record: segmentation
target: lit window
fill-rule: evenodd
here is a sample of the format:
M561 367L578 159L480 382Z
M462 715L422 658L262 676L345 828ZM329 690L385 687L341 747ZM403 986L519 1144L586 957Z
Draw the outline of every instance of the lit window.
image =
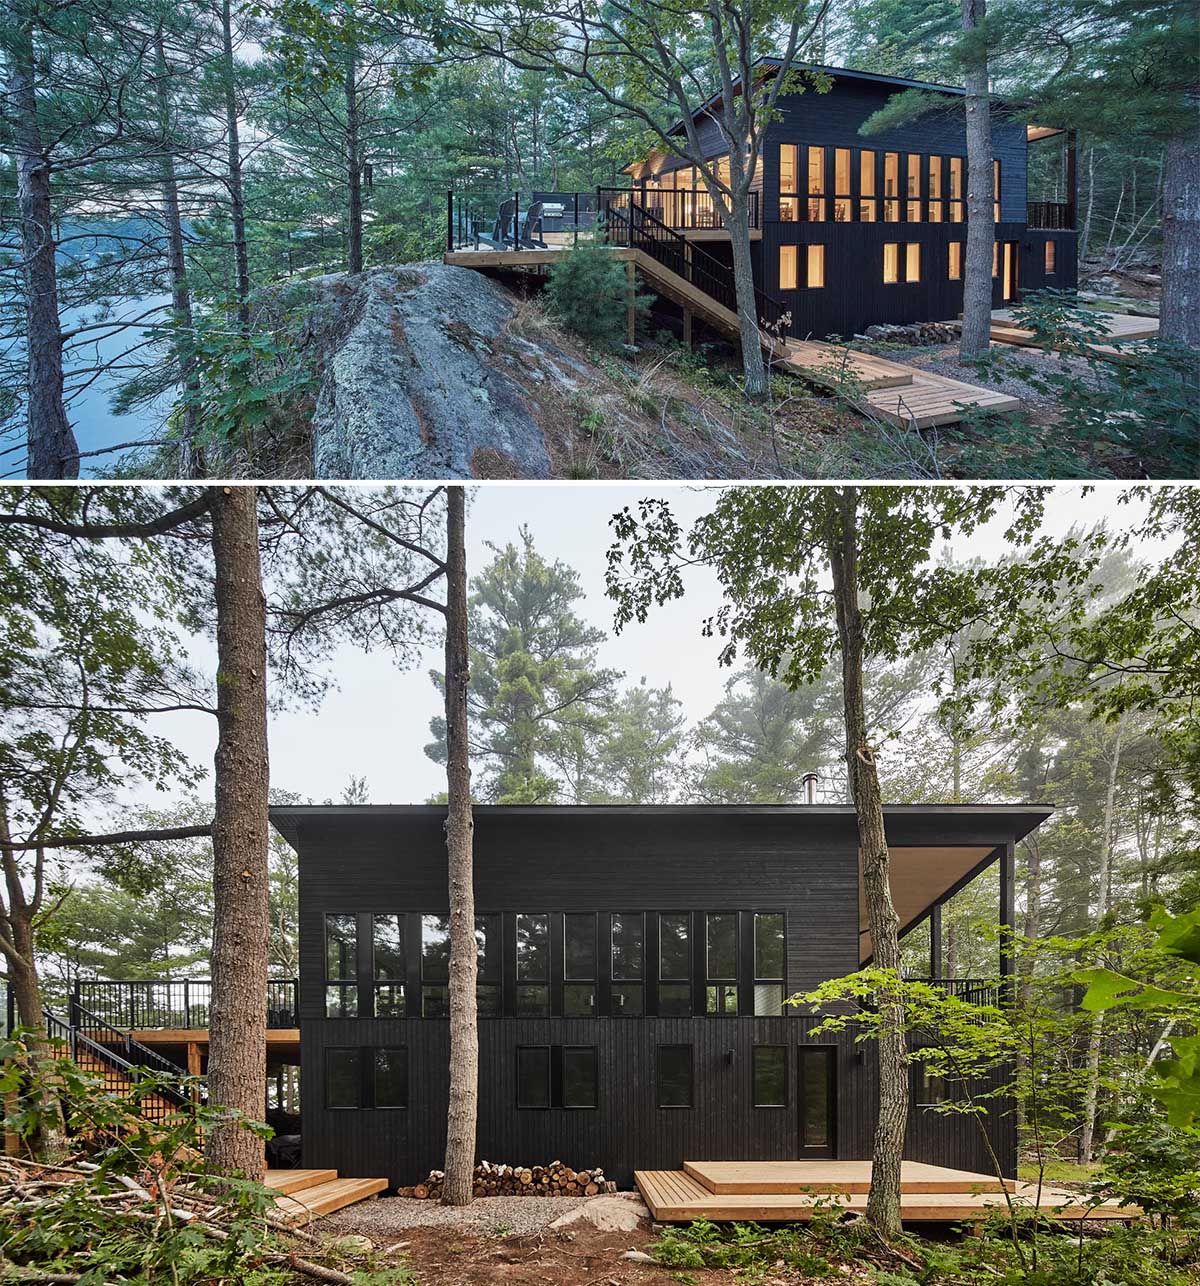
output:
M835 222L849 222L852 218L852 206L850 194L851 151L847 148L836 148L835 153L834 216Z
M929 156L929 173L928 194L931 200L942 200L942 158L938 156Z
M906 243L906 282L920 282L920 243Z
M812 244L807 247L807 268L806 283L808 287L823 287L825 283L825 246L818 244Z
M1001 218L1001 169L999 160L993 160L993 167L994 222L1000 222Z
M863 150L860 154L860 196L859 219L865 222L875 222L877 217L876 186L876 153L871 150Z
M799 220L800 206L797 171L798 163L798 146L785 144L779 146L779 161L780 175L779 220L786 222L795 222Z
M798 254L798 247L785 245L779 247L779 289L784 290L796 289L798 284L797 258Z
M1056 271L1056 243L1052 240L1046 240L1044 244L1044 251L1045 273L1052 276Z
M962 262L963 242L950 242L948 246L949 251L948 268L948 277L952 280L961 280L962 274Z
M899 279L899 243L885 243L883 249L883 281L888 284L897 283Z
M963 222L965 218L965 207L963 199L963 157L950 157L949 162L950 194L950 222Z
M884 219L888 222L899 222L899 154L894 152L886 152L884 158Z
M921 157L917 154L907 154L907 185L906 194L908 198L906 218L908 222L921 222Z
M999 261L998 242L994 241L993 246L992 278L997 278L999 274Z
M814 222L823 221L825 217L825 151L823 147L810 146L807 150L807 161L808 177L807 181L808 205L808 219Z

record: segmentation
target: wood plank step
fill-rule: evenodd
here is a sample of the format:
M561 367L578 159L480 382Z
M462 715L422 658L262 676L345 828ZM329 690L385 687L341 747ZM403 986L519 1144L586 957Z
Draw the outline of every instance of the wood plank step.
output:
M287 1195L281 1194L277 1202L278 1209L290 1225L299 1226L317 1218L374 1196L388 1188L388 1182L385 1178L363 1179L339 1178Z
M754 1193L763 1194L814 1193L869 1193L871 1186L871 1163L867 1161L684 1161L684 1171L713 1194ZM907 1194L982 1192L1002 1193L1015 1190L1016 1180L1001 1180L991 1175L906 1160L902 1162L901 1191Z
M291 1170L269 1170L264 1179L264 1185L280 1194L289 1194L335 1180L339 1177L337 1169L293 1169Z

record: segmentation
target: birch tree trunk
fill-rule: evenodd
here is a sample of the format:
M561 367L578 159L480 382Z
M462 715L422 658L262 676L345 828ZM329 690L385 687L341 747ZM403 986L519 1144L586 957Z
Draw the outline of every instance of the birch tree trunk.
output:
M1123 717L1118 721L1109 766L1103 816L1103 836L1098 874L1097 903L1093 922L1098 928L1107 915L1109 906L1112 859L1115 845L1115 800L1125 722ZM1100 1059L1103 1030L1103 1011L1097 1011L1092 1018L1087 1054L1087 1072L1084 1107L1079 1146L1079 1160L1085 1164L1093 1160L1095 1128L1099 1090Z
M858 825L860 854L875 966L900 973L901 963L898 936L899 919L892 903L882 797L873 751L867 740L863 676L864 630L858 587L857 491L852 487L833 490L827 500L826 543L831 568L842 662L843 704L848 772ZM878 1041L879 1071L879 1100L872 1159L871 1186L866 1217L884 1238L900 1237L901 1165L909 1103L907 1050L903 1004L884 1002L884 1021Z
M268 798L269 777L266 704L265 600L262 587L255 486L221 487L212 502L212 541L216 570L215 592L218 657L217 692L218 741L214 777L213 867L214 924L208 1084L211 1104L255 1121L263 1119L266 1078L266 998L269 941ZM263 1141L232 1120L207 1132L205 1158L215 1171L261 1179L264 1168Z
M222 49L222 72L227 141L228 173L226 181L230 202L235 268L235 285L239 326L244 332L249 330L249 299L250 287L240 146L239 113L236 89L231 0L221 0Z
M5 11L9 27L7 96L12 114L10 149L16 173L16 205L19 227L27 336L26 345L27 477L52 480L78 477L78 445L66 415L64 400L63 348L57 293L56 246L53 229L50 160L43 147L39 122L33 32L34 14L31 0L8 0Z
M465 494L461 485L447 488L447 592L445 705L446 709L448 802L446 826L448 860L451 956L449 978L450 1056L444 1203L457 1206L470 1204L473 1194L478 1091L477 968L473 882L473 818L471 802L467 707L469 667L465 541Z
M1189 132L1170 139L1166 149L1163 189L1162 295L1159 332L1161 337L1200 349L1200 126L1193 111L1193 123Z
M992 269L995 239L992 142L991 137L989 75L986 51L982 51L965 73L965 104L967 163L967 238L964 269L963 317L959 353L961 360L983 356L989 350L993 284ZM968 36L982 26L986 16L986 0L962 0L962 29Z
M1078 246L1078 265L1081 270L1086 261L1092 226L1095 192L1095 144L1088 148L1088 171L1087 194L1084 218Z

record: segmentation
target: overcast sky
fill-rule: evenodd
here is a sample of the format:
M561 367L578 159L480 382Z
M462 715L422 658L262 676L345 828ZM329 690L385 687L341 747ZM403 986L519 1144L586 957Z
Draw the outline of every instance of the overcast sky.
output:
M727 674L716 665L717 641L700 638L699 620L716 606L716 579L701 569L690 577L685 599L653 612L646 626L631 625L622 636L612 637L612 605L604 594L605 553L612 541L608 523L612 513L644 496L669 494L678 517L685 522L711 508L714 491L693 486L654 484L492 484L474 488L467 523L469 573L477 573L491 558L486 546L516 540L521 525L527 525L543 558L564 560L578 571L584 596L576 606L582 616L611 635L600 654L600 663L624 671L631 683L644 676L654 686L672 685L691 724L704 717L718 700ZM273 716L270 731L271 783L319 802L338 798L352 775L366 778L372 803L419 803L445 787L444 769L424 756L430 718L439 710L440 698L427 673L442 660L434 650L418 668L401 673L388 656L344 648L333 662L339 689L328 694L318 711L285 712ZM1049 505L1046 531L1060 536L1074 526L1106 521L1112 526L1127 525L1143 511L1140 505L1118 505L1116 486L1103 486L1083 498L1078 488L1058 486ZM199 763L211 768L216 733L215 720L201 714L164 717L156 726ZM977 536L952 547L953 556L995 558L1004 552L1003 522L995 522ZM207 640L196 640L196 661L211 668L213 653Z

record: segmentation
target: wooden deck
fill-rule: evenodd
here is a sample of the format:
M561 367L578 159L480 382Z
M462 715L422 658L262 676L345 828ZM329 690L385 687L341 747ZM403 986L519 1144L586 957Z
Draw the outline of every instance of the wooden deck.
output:
M1102 320L1107 328L1109 342L1089 342L1087 346L1091 352L1114 362L1126 362L1132 360L1131 354L1121 348L1121 344L1156 337L1159 331L1158 318L1148 318L1081 308L1080 313ZM1071 351L1060 346L1054 346L1035 338L1034 332L1016 326L1009 310L997 310L993 312L990 335L993 341L1012 346L1047 348L1056 347L1063 351Z
M816 1212L865 1211L869 1194L870 1161L844 1162L685 1162L683 1171L635 1171L635 1182L656 1221L685 1222L701 1218L713 1221L800 1222L811 1220ZM905 1162L902 1180L901 1213L904 1222L977 1222L1006 1209L1008 1199L995 1177ZM1061 1220L1137 1220L1142 1212L1135 1207L1121 1207L1113 1201L1091 1206L1076 1193L1044 1187L1037 1208L1045 1216ZM1006 1179L1013 1203L1032 1212L1037 1196L1035 1185ZM714 1192L712 1183L737 1190ZM823 1167L831 1173L823 1180L818 1173ZM753 1179L761 1171L761 1182Z
M296 1169L292 1170L268 1170L264 1179L264 1185L278 1193L277 1209L291 1226L296 1227L350 1205L373 1197L388 1187L388 1181L383 1178L366 1179L340 1178L337 1171L332 1169Z

